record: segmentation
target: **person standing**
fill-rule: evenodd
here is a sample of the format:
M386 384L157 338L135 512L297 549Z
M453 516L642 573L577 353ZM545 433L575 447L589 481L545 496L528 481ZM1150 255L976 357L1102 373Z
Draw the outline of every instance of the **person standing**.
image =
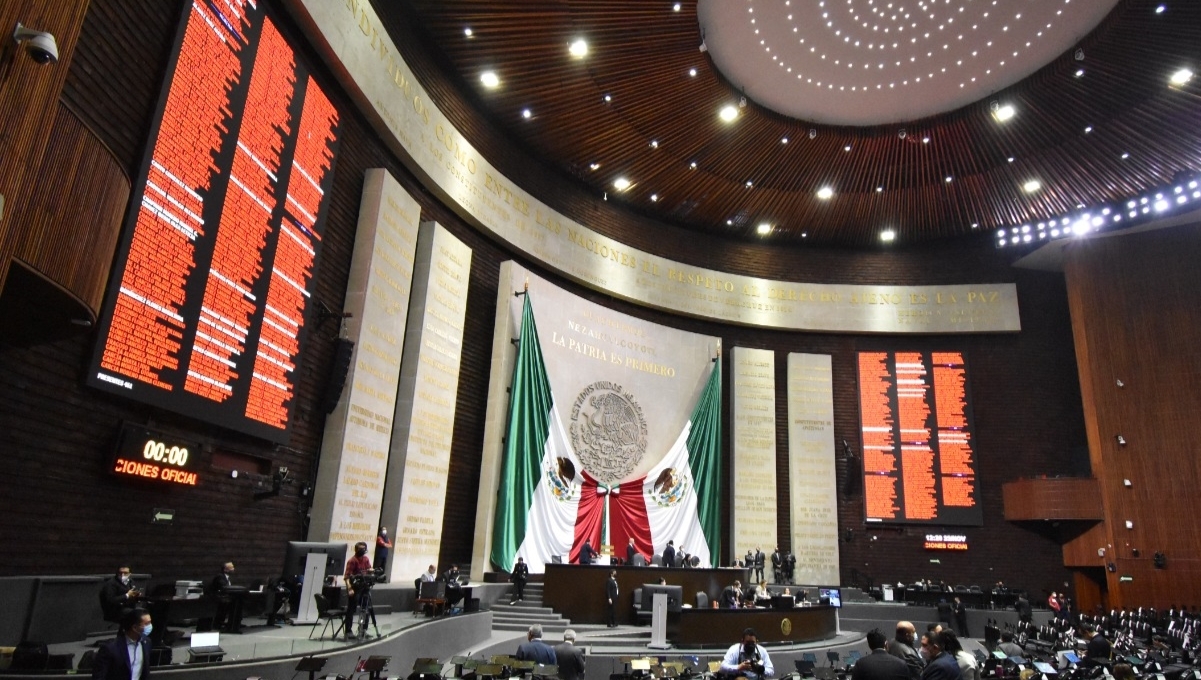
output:
M735 580L732 584L723 589L720 595L719 602L719 608L724 609L735 609L741 607L742 596L741 585L740 581Z
M573 629L566 629L563 634L564 641L553 648L557 663L560 680L582 680L585 676L585 658L583 650L575 646L576 634Z
M580 549L578 561L580 565L592 565L595 554L590 543L589 539L585 538L584 542Z
M527 641L521 644L514 656L517 660L534 662L545 665L556 665L557 659L554 649L542 640L543 630L541 624L534 624L529 627L527 633Z
M639 554L633 537L630 537L628 542L626 554L626 565L633 565L634 563L635 556Z
M149 636L152 632L152 623L150 614L142 609L133 609L125 612L120 620L121 635L101 646L95 656L91 674L93 680L147 680L150 673L149 653L151 649Z
M676 560L676 552L673 540L669 540L662 553L662 566L670 568L676 566L675 562Z
M866 639L870 652L858 660L853 667L851 680L910 680L908 667L903 660L888 653L887 647L887 640L884 634L876 628L867 633Z
M453 609L462 598L462 584L460 581L460 571L457 564L452 564L450 569L446 571L444 575L445 587L445 596L448 608Z
M787 583L794 584L796 559L795 555L791 552L788 552L785 557L785 575Z
M728 649L721 663L720 667L722 672L732 677L743 677L749 680L759 680L774 677L774 668L766 649L758 644L755 630L747 627L743 632L742 640Z
M778 584L782 582L782 557L778 547L776 547L771 556L771 560L773 567L773 582Z
M519 556L511 572L510 579L514 586L514 598L509 604L514 604L519 601L523 601L524 588L528 579L529 570L523 558Z
M946 646L945 651L955 659L960 671L963 680L981 680L978 661L973 655L965 650L954 631L947 629L941 632L943 641Z
M611 628L616 627L616 604L619 594L619 590L615 570L611 570L606 585L607 613L607 626Z
M760 582L764 581L765 554L757 547L755 548L754 565L755 572L754 579Z
M1047 600L1047 605L1054 613L1051 618L1057 618L1061 610L1061 605L1057 593L1053 591L1050 594Z
M372 568L370 560L367 556L367 543L362 541L355 544L354 555L347 561L344 573L344 579L347 590L347 603L344 626L344 638L351 639L354 618L360 604L361 588L356 589L354 582L356 578L371 572Z
M214 629L225 629L233 633L239 632L241 627L242 605L245 588L233 586L232 577L236 570L234 563L227 562L223 564L221 573L214 577L210 583L210 594L216 599L216 611L213 621Z
M926 656L930 660L922 671L920 680L964 680L957 661L946 649L946 641L942 633L932 633L922 637L922 648Z
M899 621L896 626L894 639L887 643L887 651L892 655L902 660L906 664L911 680L918 680L921 676L925 663L913 646L916 638L916 629L910 621Z
M967 614L965 605L957 595L953 601L953 613L955 620L955 627L959 637L969 637L967 622Z
M389 537L387 527L381 526L377 535L376 545L374 553L374 567L381 570L385 570L387 563L393 544ZM386 570L380 573L386 574Z
M104 620L113 623L119 623L124 612L133 606L134 601L142 594L131 583L131 571L129 566L120 566L114 576L104 581L99 593L99 598Z

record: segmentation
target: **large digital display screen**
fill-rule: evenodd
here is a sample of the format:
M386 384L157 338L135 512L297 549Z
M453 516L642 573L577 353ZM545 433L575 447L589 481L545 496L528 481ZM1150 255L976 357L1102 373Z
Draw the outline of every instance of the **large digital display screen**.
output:
M310 306L339 134L339 113L270 17L264 2L249 0L193 0L185 9L142 171L138 177L106 299L88 383L94 387L166 408L209 422L276 441L286 440L293 406L306 312Z
M858 356L858 380L864 484L865 519L869 522L910 523L977 526L984 524L977 474L977 451L966 362L961 352L936 351L928 352L860 352Z

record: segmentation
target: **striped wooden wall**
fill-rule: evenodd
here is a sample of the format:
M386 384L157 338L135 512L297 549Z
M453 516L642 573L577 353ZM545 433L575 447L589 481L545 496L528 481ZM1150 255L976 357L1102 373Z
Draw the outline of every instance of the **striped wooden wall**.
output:
M1107 549L1106 562L1113 562L1117 570L1107 573L1110 606L1164 606L1201 601L1201 525L1196 520L1201 512L1201 354L1197 349L1201 311L1194 298L1201 285L1201 224L1164 230L1079 243L1068 252L1067 279L1091 459L1104 507L1104 543L1090 547ZM1167 569L1157 570L1151 561L1156 550L1167 556ZM1133 581L1121 582L1121 576L1132 576Z

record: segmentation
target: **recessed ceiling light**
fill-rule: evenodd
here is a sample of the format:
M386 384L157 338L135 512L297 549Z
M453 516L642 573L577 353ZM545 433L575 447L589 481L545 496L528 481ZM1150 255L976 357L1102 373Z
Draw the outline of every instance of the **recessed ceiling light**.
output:
M676 2L673 6L673 11L678 12L681 10L681 3Z
M656 202L660 199L657 193L653 193L652 195L651 193L650 199L652 202Z
M602 100L606 103L607 103L611 102L612 98L610 94L606 93L607 94L604 94Z
M627 178L623 177L619 177L614 180L613 184L615 188L619 191L625 191L631 186L631 182Z
M845 146L844 147L844 151L847 152L851 151L852 148L851 145L847 145Z
M787 137L782 137L781 139L781 143L783 144L787 144L789 142L789 138Z
M1036 192L1040 190L1042 186L1040 180L1033 179L1029 180L1023 184L1023 190L1027 193L1032 193Z
M883 191L883 186L879 186L876 188L876 192L878 193Z
M484 86L491 89L499 86L499 79L496 73L492 71L486 71L481 74L480 79Z
M731 219L727 219L726 221L726 225L728 226L732 226L733 222L733 220Z
M590 169L594 171L600 168L602 164L598 163L595 162L590 164Z
M579 38L570 43L569 52L572 57L579 59L585 57L588 52L588 46L586 40Z
M1183 68L1173 73L1170 79L1170 83L1175 86L1180 86L1184 85L1190 81L1193 75L1192 71L1186 68Z
M807 232L802 232L801 237L803 238L807 238Z
M1157 14L1161 14L1166 11L1166 5L1160 5L1156 6L1155 13Z
M691 161L690 166L689 166L691 170L696 170L698 166L696 162L694 160L692 163Z
M737 106L727 105L720 110L719 115L721 119L726 122L731 122L737 118L738 112Z
M697 70L694 68L690 68L688 72L690 77L695 77L697 74Z
M999 122L1005 122L1012 118L1016 114L1016 109L1011 104L1004 104L1006 105L999 106L993 113L994 118Z
M947 183L951 183L953 181L953 177L951 176L946 176L945 178L945 182Z
M922 141L924 145L925 144L928 144L930 140L929 137L923 137Z
M527 108L522 110L522 117L526 119L530 119L532 116L532 111Z
M464 35L468 38L472 38L474 37L473 32L473 30L469 27L468 27L464 29Z
M1086 133L1091 133L1093 129L1092 125L1084 127L1084 132Z
M881 241L888 242L894 241L896 237L896 233L892 229L888 229L880 232L880 237Z
M745 183L745 187L749 189L753 187L753 181L748 179Z
M833 197L834 193L833 189L828 186L819 189L816 194L818 198L823 200L827 200Z
M764 222L759 224L757 228L757 232L761 235L765 235L770 233L772 229L772 225L768 223Z
M1079 78L1083 76L1085 72L1084 69L1078 69L1075 73L1075 77Z
M660 146L657 140L652 140L650 143L650 147L654 149L656 149Z

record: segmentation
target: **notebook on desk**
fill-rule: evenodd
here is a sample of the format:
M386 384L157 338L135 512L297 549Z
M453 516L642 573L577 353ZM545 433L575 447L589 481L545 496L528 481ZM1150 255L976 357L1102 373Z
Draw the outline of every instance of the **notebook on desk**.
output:
M189 651L194 656L217 654L224 654L224 650L220 646L220 632L197 632L192 634L190 638Z

